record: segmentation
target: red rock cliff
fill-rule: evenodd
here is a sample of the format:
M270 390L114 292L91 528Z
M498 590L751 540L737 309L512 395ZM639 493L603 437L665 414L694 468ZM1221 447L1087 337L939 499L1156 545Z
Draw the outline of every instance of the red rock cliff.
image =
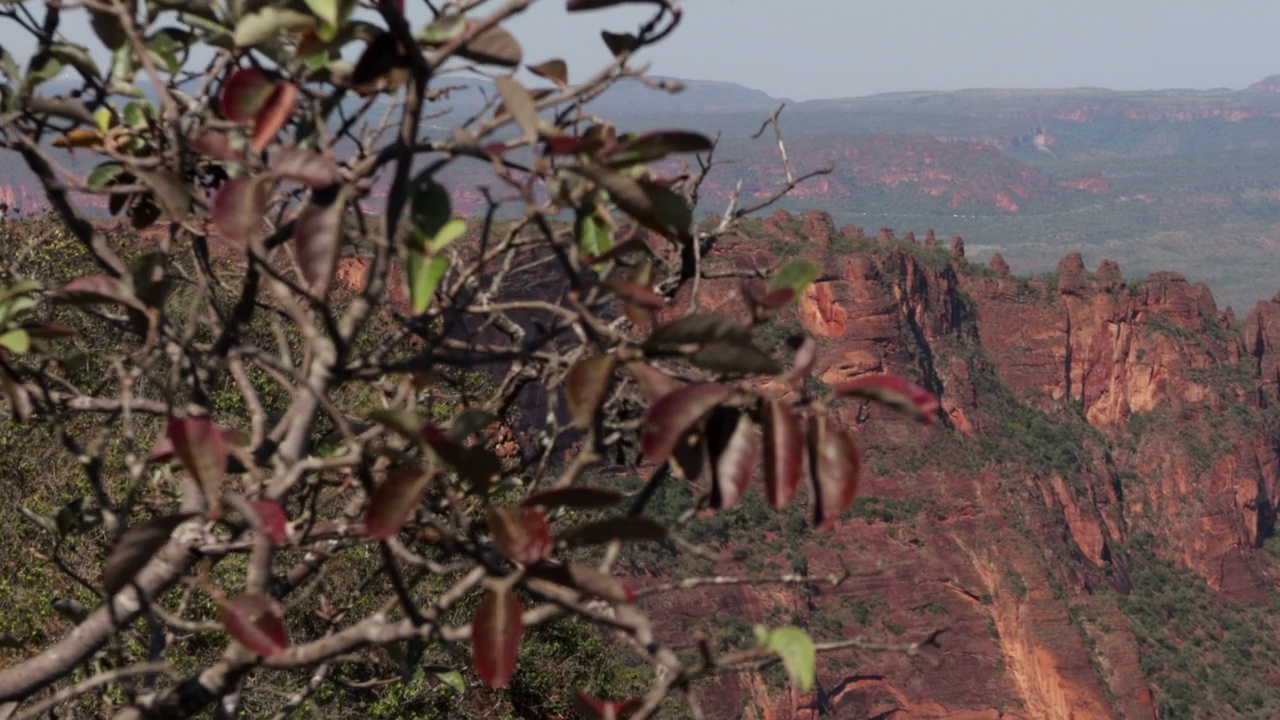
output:
M849 406L843 416L860 429L866 460L865 491L884 511L856 513L826 537L805 539L802 552L810 574L839 573L842 566L869 574L837 587L724 588L664 599L660 611L685 620L679 632L714 631L705 607L760 623L786 614L824 640L831 631L893 644L947 628L929 658L876 652L820 659L819 690L803 697L752 674L725 677L703 695L712 717L817 718L820 711L851 718L1155 718L1157 714L1134 637L1117 600L1128 590L1128 545L1137 532L1154 536L1162 556L1202 576L1211 588L1230 598L1256 602L1274 591L1274 565L1257 548L1273 526L1280 492L1280 443L1266 411L1280 400L1280 299L1258 305L1241 324L1218 310L1207 288L1166 272L1127 284L1113 262L1089 273L1079 255L1068 255L1055 273L1033 281L965 262L962 251L836 232L820 212L794 219L782 213L723 248L732 261L761 267L783 255L802 254L820 263L827 274L802 296L794 318L821 341L816 374L830 385L872 372L893 371L916 379L939 393L945 416L943 427L924 431L883 416L866 425L867 410ZM712 282L702 285L702 306L729 312L738 306L736 285ZM756 547L774 548L793 541L783 532Z

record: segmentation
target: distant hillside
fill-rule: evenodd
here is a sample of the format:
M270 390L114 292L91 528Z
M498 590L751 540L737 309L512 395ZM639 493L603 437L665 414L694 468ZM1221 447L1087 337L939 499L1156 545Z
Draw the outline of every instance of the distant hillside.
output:
M802 187L784 205L791 209L822 207L841 223L964 236L973 255L983 258L998 249L1017 272L1047 272L1065 250L1114 257L1138 273L1168 268L1209 283L1222 301L1242 308L1280 289L1275 253L1280 247L1280 74L1243 89L1114 91L1097 88L1051 89L979 89L948 92L900 92L856 98L788 102L782 120L792 164L799 172L834 162L834 172ZM783 100L734 83L679 80L685 89L673 94L627 80L589 105L591 112L617 120L622 131L678 126L720 135L719 164L705 185L703 212L720 212L739 180L748 196L766 195L784 177L773 137L750 138ZM427 132L442 133L450 124L478 112L493 93L490 81L458 76L446 80L460 87L436 106ZM39 193L12 154L0 153L0 174L9 179L0 196L30 209ZM462 207L477 208L482 201L474 183L489 182L489 167L476 161L450 170ZM91 156L82 154L76 167L87 169Z

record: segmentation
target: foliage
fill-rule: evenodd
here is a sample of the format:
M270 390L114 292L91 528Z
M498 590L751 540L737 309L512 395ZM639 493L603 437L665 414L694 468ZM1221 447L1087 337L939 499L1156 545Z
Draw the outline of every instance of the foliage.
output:
M1270 640L1278 630L1275 607L1254 605L1226 600L1209 589L1201 578L1187 570L1178 568L1156 554L1152 535L1137 532L1128 549L1133 554L1132 591L1121 599L1121 607L1140 645L1142 667L1155 688L1155 700L1162 717L1179 718L1208 717L1270 717L1280 711L1280 692L1267 681L1280 671L1280 652Z
M822 403L811 394L815 342L788 325L788 353L759 341L820 273L810 262L742 272L744 306L715 315L673 303L706 278L721 239L815 173L797 176L715 221L695 219L695 201L715 148L707 135L683 130L621 131L586 104L624 79L673 90L632 64L633 55L676 31L683 11L661 0L636 32L602 34L613 59L577 84L557 58L529 64L509 22L527 2L449 4L421 18L401 3L128 3L94 0L78 6L7 4L0 11L6 30L31 36L37 51L24 66L0 50L0 147L15 152L40 180L54 215L5 224L0 252L0 368L6 465L15 468L15 521L3 539L40 561L5 587L12 664L0 670L0 698L25 712L185 718L210 712L276 717L360 702L370 716L550 716L666 713L700 679L777 655L802 689L812 684L817 647L803 630L783 627L693 658L655 640L664 618L649 615L648 598L719 579L711 566L664 588L636 590L620 570L625 546L660 552L706 539L746 548L768 522L797 539L847 518L860 485L860 448L837 414L845 395L887 404L925 423L938 409L932 393L891 376L842 390ZM428 121L448 99L453 72L497 73L485 107L441 133ZM490 174L478 192L488 204L481 217L457 218L448 169L474 160ZM63 13L84 13L94 36L69 38ZM626 473L644 477L625 497L600 480ZM568 13L631 4L623 0L567 0ZM741 582L808 582L769 567ZM790 573L808 572L803 551L789 547ZM801 487L813 501L808 523L795 502ZM90 221L99 200L115 224ZM538 79L525 85L513 73L522 66Z

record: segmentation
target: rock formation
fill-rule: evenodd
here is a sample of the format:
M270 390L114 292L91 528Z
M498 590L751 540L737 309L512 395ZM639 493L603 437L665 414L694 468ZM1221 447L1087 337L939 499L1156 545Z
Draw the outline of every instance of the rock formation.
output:
M1218 309L1207 287L1166 272L1126 285L1115 263L1104 261L1092 275L1077 252L1067 256L1050 282L1013 277L1000 257L992 258L993 275L968 264L958 237L947 265L918 245L892 240L887 229L851 252L810 241L794 249L821 264L827 275L803 294L794 317L819 340L818 379L831 386L868 373L894 371L938 392L943 416L939 427L920 429L873 409L874 423L855 402L843 406L843 419L856 426L866 455L863 494L877 511L856 512L822 540L805 539L803 553L809 574L868 573L838 587L726 587L664 598L661 612L683 619L679 632L710 631L704 608L742 615L748 624L787 614L825 640L821 627L851 636L864 632L885 642L917 640L945 625L930 663L892 652L859 655L855 664L834 656L820 660L819 689L807 695L769 685L755 672L725 677L702 694L710 717L809 718L824 707L833 717L952 718L1157 718L1156 705L1121 598L1130 590L1134 543L1148 543L1161 560L1192 571L1221 597L1254 604L1274 594L1277 562L1257 549L1272 531L1280 501L1280 441L1266 411L1280 402L1280 299L1259 303L1239 326ZM735 313L728 284L713 281L701 287L703 306ZM756 267L767 261L759 238L737 241ZM797 541L780 534L760 548ZM804 225L827 226L806 215Z

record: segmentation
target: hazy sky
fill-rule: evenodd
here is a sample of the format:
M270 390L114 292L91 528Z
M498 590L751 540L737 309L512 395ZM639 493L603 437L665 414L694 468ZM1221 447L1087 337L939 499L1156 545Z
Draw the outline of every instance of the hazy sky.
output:
M1097 86L1120 89L1243 87L1280 70L1280 0L837 0L685 0L682 27L652 54L653 71L674 76L733 81L792 99L850 96L889 91L978 87L1052 87ZM599 62L605 55L590 45L567 52L549 36L578 37L578 28L633 30L636 13L606 10L566 17L560 0L542 1L529 10L517 25L545 38L527 40L531 57L558 52L574 60Z
M979 87L1068 87L1089 85L1120 89L1242 87L1280 70L1280 0L840 0L684 0L684 20L678 32L647 55L656 73L687 78L732 81L791 99L851 96L890 91ZM598 30L633 31L651 6L625 7L568 15L563 0L535 0L533 7L510 25L524 44L529 62L560 55L570 63L571 79L581 79L608 60ZM64 13L64 28L73 40L89 32L82 11ZM29 52L30 44L15 40L6 30L0 36L14 54ZM425 21L426 11L418 0L407 0L416 27Z

